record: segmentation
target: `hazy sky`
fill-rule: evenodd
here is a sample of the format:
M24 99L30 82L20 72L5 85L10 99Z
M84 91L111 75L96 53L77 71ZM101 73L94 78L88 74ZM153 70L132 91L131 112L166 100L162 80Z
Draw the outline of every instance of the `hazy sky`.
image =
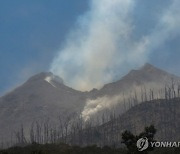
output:
M93 30L107 21L103 19L111 20L109 27L103 27L108 33L107 37L114 29L119 30L119 35L110 35L111 41L115 40L118 45L111 56L111 61L116 60L118 56L122 57L122 63L116 65L111 62L106 63L103 67L110 65L109 70L103 70L97 78L105 74L110 73L114 74L106 81L115 80L125 73L130 70L132 66L139 66L140 64L133 60L133 57L140 60L142 55L142 63L147 62L151 63L178 75L180 75L180 42L180 10L179 12L180 3L176 0L127 0L127 5L121 0L113 0L110 5L108 0L99 0L98 2L94 0L19 0L13 1L11 0L1 0L0 3L0 96L4 92L12 88L26 80L30 76L38 72L53 70L59 72L55 74L63 73L62 76L67 77L66 81L71 80L70 76L74 73L77 78L82 75L84 81L97 83L93 80L87 79L88 73L80 70L74 64L73 57L76 61L88 56L84 54L92 51L83 51L86 47L91 44L94 34L103 34L101 29L97 32ZM73 49L78 49L72 53L68 47L74 42L74 38L68 39L69 34L75 32L74 36L77 40L86 44L86 46L81 44L81 48L77 48L78 44L73 44ZM140 45L141 49L143 44L143 52L147 50L148 54L139 54L135 57L130 55L133 48L137 53ZM64 53L69 53L68 58L72 63L69 62L69 67L63 67L61 60L63 60ZM123 43L125 36L120 33L123 29L123 25L127 25L131 30L127 29L128 39ZM112 3L117 3L115 10L117 11L111 13L106 19L106 12L115 7ZM92 70L92 62L87 58L88 63L81 63L87 66L90 73ZM125 63L128 67L121 69ZM88 38L84 43L83 36ZM129 49L129 43L134 45ZM104 62L109 61L104 56ZM120 48L124 52L117 52ZM116 69L111 72L112 66ZM100 43L104 43L108 40L104 40ZM124 60L127 56L130 60ZM93 47L93 51L98 50ZM76 86L73 82L71 86ZM87 29L81 26L89 27ZM97 68L96 72L100 72ZM101 84L107 80L103 80ZM102 65L102 62L97 66ZM68 69L62 71L61 69ZM86 34L88 32L91 34ZM81 38L76 38L76 36ZM122 44L118 42L123 42ZM128 61L133 61L132 63Z
M31 76L32 74L43 71L47 71L51 62L57 51L64 39L65 35L75 24L76 18L85 11L86 11L88 6L87 1L83 0L14 0L16 1L8 0L1 0L0 3L0 95L3 91L12 87Z

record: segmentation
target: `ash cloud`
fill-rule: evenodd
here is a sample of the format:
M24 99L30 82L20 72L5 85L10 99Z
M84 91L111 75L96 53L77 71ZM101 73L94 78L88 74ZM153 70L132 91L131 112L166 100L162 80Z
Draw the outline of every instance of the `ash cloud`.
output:
M77 27L70 33L67 39L64 47L59 52L57 56L54 60L51 66L51 71L56 74L62 77L65 81L68 84L74 88L81 90L89 90L95 87L98 88L102 86L106 82L112 81L115 74L114 69L117 68L121 69L124 63L132 56L136 56L140 52L144 45L144 43L138 44L131 42L130 37L133 28L131 24L131 18L128 17L132 15L134 4L134 0L128 0L127 1L121 0L111 0L113 1L105 0L98 1L96 0L92 0L90 4L90 11L85 14L79 18ZM137 50L131 54L128 42L133 46L136 46ZM135 60L135 61L139 63L139 60Z
M135 27L133 20L133 11L135 11L136 1L134 0L103 0L99 1L95 0L90 0L90 10L85 14L78 18L77 25L69 34L65 42L52 62L50 70L55 74L62 77L67 85L79 90L89 90L93 88L100 88L103 84L111 81L123 75L128 70L134 67L138 67L148 61L148 59L155 49L164 44L169 39L173 39L179 32L180 20L179 16L180 12L179 8L180 4L179 0L172 0L171 5L167 6L159 16L159 20L151 31L151 32L146 35L142 35L140 39L137 40L133 38Z
M82 117L84 121L88 121L92 116L97 114L100 111L104 111L106 109L112 109L112 107L116 105L117 105L120 101L122 105L123 99L128 98L127 96L119 95L115 96L111 97L107 96L100 97L94 100L87 99L86 104L82 112L81 113Z
M117 109L118 113L118 115L123 113L127 110L130 109L132 104L134 104L134 102L135 100L137 105L138 104L142 102L142 95L145 102L145 97L147 97L147 101L148 100L152 99L152 93L151 93L153 90L153 95L154 99L161 99L165 98L164 86L171 87L172 85L171 81L168 79L166 80L165 78L161 80L163 81L162 83L156 82L148 82L138 86L135 84L132 85L131 89L123 89L123 92L120 93L116 95L112 96L104 95L106 96L99 97L93 100L89 99L86 100L86 103L81 113L83 120L86 121L90 120L94 115L97 116L98 114L107 110L112 110ZM178 93L177 88L178 90L178 86L179 80L175 80L174 83L175 83L175 87L174 87L176 94Z

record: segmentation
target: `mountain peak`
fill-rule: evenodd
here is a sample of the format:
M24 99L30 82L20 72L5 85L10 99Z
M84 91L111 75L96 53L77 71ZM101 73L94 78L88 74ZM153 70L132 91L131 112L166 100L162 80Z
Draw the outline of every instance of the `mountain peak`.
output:
M143 74L148 74L146 73L150 74L149 73L152 75L153 74L158 74L163 72L164 75L164 71L160 69L159 69L152 65L148 63L144 64L141 68L140 66L140 69L135 70L131 70L126 76L123 77L126 78L137 78L137 74L139 76L143 76Z
M148 63L145 63L147 64L143 64L145 65L141 67L138 71L142 73L147 73L153 75L154 75L154 76L159 74L160 75L171 75L169 73L152 65Z
M145 71L155 70L159 70L159 69L152 65L148 63L145 63L144 66L141 67L140 70Z
M41 80L48 76L52 75L52 73L50 72L43 72L36 74L29 78L28 81L34 81Z
M57 76L50 72L42 72L40 73L35 75L31 77L28 81L34 81L45 80L48 81L46 80L50 81L49 80L62 84L63 84L63 79L58 76Z
M178 77L163 70L148 63L144 64L140 69L136 70L131 70L127 75L122 78L129 81L148 82L150 81L153 82L161 83L160 82L164 84L167 83L171 82L172 79L179 81L179 77Z

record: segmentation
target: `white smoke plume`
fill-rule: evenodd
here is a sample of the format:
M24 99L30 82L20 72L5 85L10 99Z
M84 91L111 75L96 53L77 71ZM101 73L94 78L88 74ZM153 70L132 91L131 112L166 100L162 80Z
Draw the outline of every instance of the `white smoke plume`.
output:
M119 95L111 97L106 96L100 97L94 100L87 99L86 104L81 114L84 121L88 121L91 117L91 116L95 115L100 111L102 111L107 108L107 109L111 109L112 107L116 105L120 102L122 103L124 98L127 98L127 95L126 97L122 95Z
M152 90L154 99L161 99L165 98L164 88L165 84L167 87L171 87L172 85L172 81L170 80L170 76L168 79L165 75L164 79L162 78L163 83L155 82L148 82L141 85L136 85L136 83L132 84L131 90L127 89L123 89L123 92L119 93L118 95L110 96L104 95L106 96L99 97L96 99L91 100L91 99L86 100L86 103L82 112L81 111L82 118L86 121L90 120L94 115L98 115L101 112L103 112L107 110L112 110L117 109L119 115L123 113L127 110L131 108L130 103L129 105L130 102L132 106L133 105L135 100L136 102L136 104L142 102L142 95L145 102L146 96L148 101L149 100L150 100L152 96ZM175 85L178 85L179 81L180 80L175 80ZM176 89L178 89L178 86L175 86L175 91L177 94L178 92Z
M145 62L144 46L146 45L147 41L144 39L139 43L131 41L131 35L133 28L131 24L131 16L134 4L134 0L103 0L99 1L95 0L91 0L91 6L90 11L81 17L80 17L78 26L71 32L66 42L64 47L59 52L57 56L54 60L51 66L51 71L56 74L60 76L64 79L66 83L75 88L81 90L89 90L95 87L97 88L101 86L105 83L111 81L116 74L115 68L121 70L125 63L135 63L141 64Z
M67 85L79 90L89 90L93 88L99 88L104 84L113 80L117 77L123 75L124 71L141 65L148 61L148 57L160 46L164 45L168 39L172 39L179 35L180 19L179 17L180 13L180 0L171 0L171 5L167 6L159 16L158 21L149 34L142 36L139 40L133 37L134 33L133 14L134 9L137 3L135 0L90 0L90 10L79 18L76 26L67 37L64 45L58 53L56 57L53 61L50 69L53 73L62 77ZM108 98L99 98L96 100L88 100L82 113L86 118L93 114L104 108L109 108L112 101L117 103L117 98L121 99L119 96L114 99ZM90 105L94 104L94 108Z
M79 90L89 90L93 88L99 88L105 83L112 81L117 76L121 76L125 70L142 65L144 63L148 60L149 54L153 52L158 47L164 44L169 37L173 38L177 34L177 30L180 25L180 20L179 16L180 12L179 7L180 5L178 0L172 0L172 4L165 10L159 18L159 21L154 29L151 33L137 40L133 39L133 32L134 28L132 16L136 4L135 0L90 0L90 10L85 14L79 18L77 26L69 34L65 43L52 63L50 69L53 73L62 77L67 85Z

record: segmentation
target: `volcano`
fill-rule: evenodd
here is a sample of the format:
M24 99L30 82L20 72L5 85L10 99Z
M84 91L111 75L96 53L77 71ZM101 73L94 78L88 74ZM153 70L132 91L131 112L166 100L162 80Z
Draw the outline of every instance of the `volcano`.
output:
M46 121L47 119L54 122L54 123L58 123L58 116L63 116L64 117L70 115L79 115L81 112L87 105L87 100L95 100L104 96L108 97L119 96L123 93L129 93L136 90L138 94L138 88L147 87L145 88L150 89L157 90L163 88L167 85L178 84L180 80L178 76L169 73L154 66L150 64L146 64L138 70L133 70L119 80L115 82L107 84L99 90L95 89L88 92L84 92L78 91L69 87L64 84L63 79L50 73L43 72L31 77L23 84L0 98L0 136L4 136L5 133L8 139L13 131L19 128L23 124L25 132L28 132L30 127L33 122L40 121ZM97 106L91 106L92 108Z

